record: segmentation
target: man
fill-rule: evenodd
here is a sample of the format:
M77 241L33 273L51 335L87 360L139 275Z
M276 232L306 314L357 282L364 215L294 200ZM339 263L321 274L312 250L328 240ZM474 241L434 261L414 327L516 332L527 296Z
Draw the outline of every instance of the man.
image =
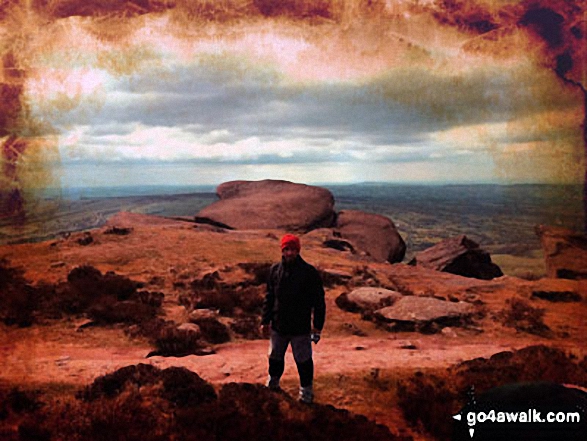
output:
M324 289L318 271L311 265L304 261L300 255L301 246L299 238L287 233L281 240L282 261L271 267L267 284L267 292L264 302L261 329L266 337L270 332L269 377L267 386L272 389L279 389L280 381L285 366L284 359L287 348L290 343L300 379L300 401L310 404L313 400L313 377L314 369L311 342L318 342L324 325L325 315Z

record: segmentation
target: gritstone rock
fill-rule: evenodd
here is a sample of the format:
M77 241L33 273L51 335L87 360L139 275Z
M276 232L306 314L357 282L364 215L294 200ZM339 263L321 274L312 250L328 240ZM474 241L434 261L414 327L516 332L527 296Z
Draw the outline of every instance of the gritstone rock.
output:
M381 262L388 261L392 263L401 262L405 255L406 247L405 243L391 220L384 216L353 210L343 210L338 213L336 223L336 227L341 234L343 239L348 239L358 248L366 252L374 259Z
M261 181L233 181L224 183L217 187L217 194L220 200L202 209L196 216L196 222L209 223L234 229L281 229L293 231L308 231L315 228L332 226L334 218L334 199L331 193L326 189L319 187L277 180L265 180Z
M438 271L446 272L467 277L489 280L503 275L502 271L496 264L492 263L489 253L479 248L479 245L462 234L461 236L444 240L434 246L416 254L415 258L410 263L410 264Z
M433 333L439 331L442 327L449 326L458 326L464 324L475 311L473 305L465 302L449 302L427 297L405 296L398 300L393 305L375 311L374 316L376 320L386 324L388 329L392 331L418 331L424 333Z

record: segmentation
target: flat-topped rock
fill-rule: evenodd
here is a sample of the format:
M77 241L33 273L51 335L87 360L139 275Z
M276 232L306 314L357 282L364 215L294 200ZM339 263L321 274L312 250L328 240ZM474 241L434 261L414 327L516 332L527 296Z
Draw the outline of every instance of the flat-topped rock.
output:
M495 264L491 260L489 253L481 249L477 243L471 240L464 235L443 240L434 246L416 254L410 264L438 271L446 272L467 277L489 280L494 278L503 276L501 269Z
M536 232L540 239L544 252L547 272L547 276L552 278L575 279L587 279L587 236L565 228L545 226L541 225L536 228Z
M343 210L338 213L336 223L336 228L340 233L343 239L348 239L360 249L366 252L375 260L381 262L387 261L393 263L401 262L405 256L406 246L395 225L389 218L381 215L354 210Z
M324 188L278 180L263 180L261 181L233 181L224 183L217 187L216 191L220 200L202 209L196 216L196 222L207 223L234 229L279 229L291 231L308 231L316 228L332 226L334 219L334 199L330 191Z
M446 326L456 326L464 324L467 320L475 311L474 305L464 302L450 302L428 297L409 296L405 296L397 300L393 305L375 311L374 317L377 321L385 323L388 329L394 331L418 331L426 333L431 333L436 332Z
M354 290L349 293L343 293L336 301L337 305L342 309L353 312L360 312L367 313L392 305L398 300L403 297L401 293L383 288L369 287L362 287Z

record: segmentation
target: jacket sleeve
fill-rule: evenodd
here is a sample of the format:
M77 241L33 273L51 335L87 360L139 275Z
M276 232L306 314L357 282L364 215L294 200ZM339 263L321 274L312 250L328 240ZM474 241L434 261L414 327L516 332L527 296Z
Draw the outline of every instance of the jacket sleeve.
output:
M313 272L314 302L313 323L313 327L318 330L322 330L324 326L325 320L326 309L325 302L325 295L322 281L319 273L315 268Z
M273 316L273 312L275 300L275 296L274 277L275 266L272 266L270 269L267 281L267 289L265 297L263 304L261 325L265 325L271 323Z

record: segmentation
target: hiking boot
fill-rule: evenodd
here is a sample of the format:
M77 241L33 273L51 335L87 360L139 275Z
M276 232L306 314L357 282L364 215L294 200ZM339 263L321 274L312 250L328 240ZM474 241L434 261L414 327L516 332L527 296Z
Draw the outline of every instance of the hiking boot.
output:
M280 383L280 377L269 377L267 381L266 386L271 390L272 390L276 391L281 390Z
M313 388L312 386L309 386L305 387L300 387L299 394L299 401L306 404L310 404L312 403L314 398Z

